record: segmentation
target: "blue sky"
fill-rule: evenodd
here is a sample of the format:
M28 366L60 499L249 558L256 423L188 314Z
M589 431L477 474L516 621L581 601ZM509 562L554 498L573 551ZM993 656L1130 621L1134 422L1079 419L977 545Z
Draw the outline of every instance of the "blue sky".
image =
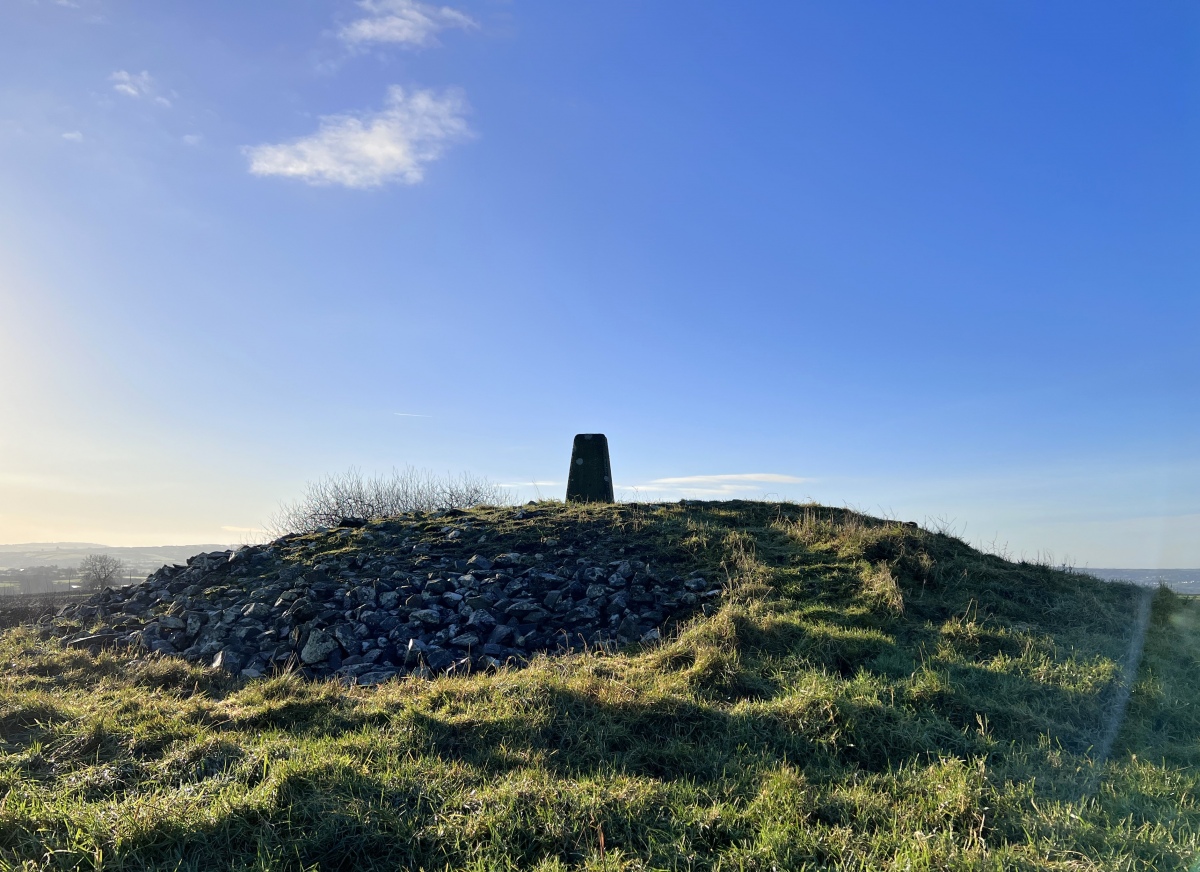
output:
M75 540L128 544L244 540L308 480L347 468L469 471L515 487L513 497L561 496L573 434L606 432L620 494L643 499L733 496L811 499L917 521L945 519L970 541L1087 566L1200 567L1200 8L1191 3L568 3L467 0L446 7L403 0L174 3L10 0L0 8L0 495L0 542Z

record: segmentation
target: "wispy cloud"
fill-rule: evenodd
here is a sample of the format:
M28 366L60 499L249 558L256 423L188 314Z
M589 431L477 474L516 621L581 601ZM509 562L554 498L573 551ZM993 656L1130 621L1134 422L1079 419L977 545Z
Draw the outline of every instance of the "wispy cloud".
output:
M728 474L699 475L658 478L642 484L630 485L617 485L617 489L642 493L675 494L698 497L744 496L753 493L762 493L765 485L802 484L813 480L777 473L741 473Z
M60 135L62 139L73 142L82 142L84 138L82 131L71 131L69 132L65 132Z
M408 413L394 412L393 415L403 417L430 418L434 417L432 415L415 413Z
M775 473L744 473L736 474L699 475L691 476L661 478L650 481L651 485L671 486L678 487L692 485L723 485L735 483L779 483L796 484L809 482L811 479Z
M388 43L416 47L437 44L436 33L449 28L468 29L478 28L477 22L462 12L445 6L439 7L410 0L361 0L357 5L368 14L345 26L339 33L340 38L349 45L355 46L371 43Z
M181 137L182 142L187 145L192 146L198 145L202 141L202 137L198 134L186 134Z
M136 99L148 99L158 105L168 107L172 105L170 100L160 94L157 84L148 72L132 73L124 70L120 70L113 73L109 77L115 91Z
M417 90L409 93L399 86L391 86L383 110L373 113L342 114L323 117L317 132L287 143L247 147L251 173L296 178L314 185L337 184L352 188L371 188L394 182L416 184L423 180L426 166L441 156L447 144L470 137L471 132L465 119L466 103L460 91L453 89L443 91Z

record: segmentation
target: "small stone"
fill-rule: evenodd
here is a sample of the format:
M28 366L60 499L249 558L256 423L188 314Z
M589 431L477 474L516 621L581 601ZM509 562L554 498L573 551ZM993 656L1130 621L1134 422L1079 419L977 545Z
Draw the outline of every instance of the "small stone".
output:
M308 665L324 662L333 651L337 649L338 642L334 635L320 629L313 629L309 635L308 639L303 648L300 655L302 662Z
M425 660L430 669L435 672L442 672L449 668L454 663L455 659L450 653L438 647L430 646L425 655Z
M265 602L254 602L247 606L242 612L242 616L253 619L264 619L270 616L271 609Z
M617 629L617 636L629 639L636 639L641 637L642 633L641 629L636 620L631 616L625 618L620 624Z
M514 628L508 625L498 624L492 629L487 642L499 644L503 642L514 634Z
M337 641L348 651L355 650L358 646L360 639L356 634L355 627L349 624L339 624L333 629L333 634Z
M405 665L411 666L417 664L423 654L427 650L427 646L419 640L415 639L411 639L408 644L404 658Z
M242 659L239 653L231 649L226 648L218 652L211 664L213 668L223 670L231 674L237 674L242 669Z
M459 647L471 647L479 644L479 637L473 633L464 633L450 639L450 644Z
M467 622L468 626L476 627L482 629L489 629L497 624L496 618L491 613L484 609L477 609L471 615Z
M437 607L413 610L409 619L418 621L427 625L436 625L441 623L442 619Z
M67 643L67 648L81 648L90 649L93 647L101 647L114 643L120 636L115 633L99 633L74 639Z
M483 572L487 572L493 568L493 562L480 555L476 554L467 561L468 570L479 570Z
M371 686L383 683L395 677L398 671L392 669L383 669L365 673L359 676L356 683L362 686Z

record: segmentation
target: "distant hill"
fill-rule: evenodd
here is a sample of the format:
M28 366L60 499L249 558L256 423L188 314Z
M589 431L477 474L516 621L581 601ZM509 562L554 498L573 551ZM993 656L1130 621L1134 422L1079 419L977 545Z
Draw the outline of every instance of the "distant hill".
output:
M1081 570L1098 578L1111 581L1124 581L1142 585L1155 587L1162 584L1179 593L1194 595L1200 594L1200 568L1192 569L1150 569L1128 568L1097 568Z
M63 568L77 565L88 554L108 554L122 561L136 573L149 573L165 564L184 563L187 558L202 552L227 549L229 545L219 544L168 545L145 547L114 547L96 543L76 542L49 542L0 545L0 569L21 569L43 566L58 566Z

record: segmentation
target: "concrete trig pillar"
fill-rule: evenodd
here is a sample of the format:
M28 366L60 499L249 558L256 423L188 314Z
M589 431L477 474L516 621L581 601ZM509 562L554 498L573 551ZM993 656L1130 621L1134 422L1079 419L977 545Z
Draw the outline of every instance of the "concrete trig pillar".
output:
M602 434L577 434L574 439L566 496L567 502L614 502L612 478L607 438Z

